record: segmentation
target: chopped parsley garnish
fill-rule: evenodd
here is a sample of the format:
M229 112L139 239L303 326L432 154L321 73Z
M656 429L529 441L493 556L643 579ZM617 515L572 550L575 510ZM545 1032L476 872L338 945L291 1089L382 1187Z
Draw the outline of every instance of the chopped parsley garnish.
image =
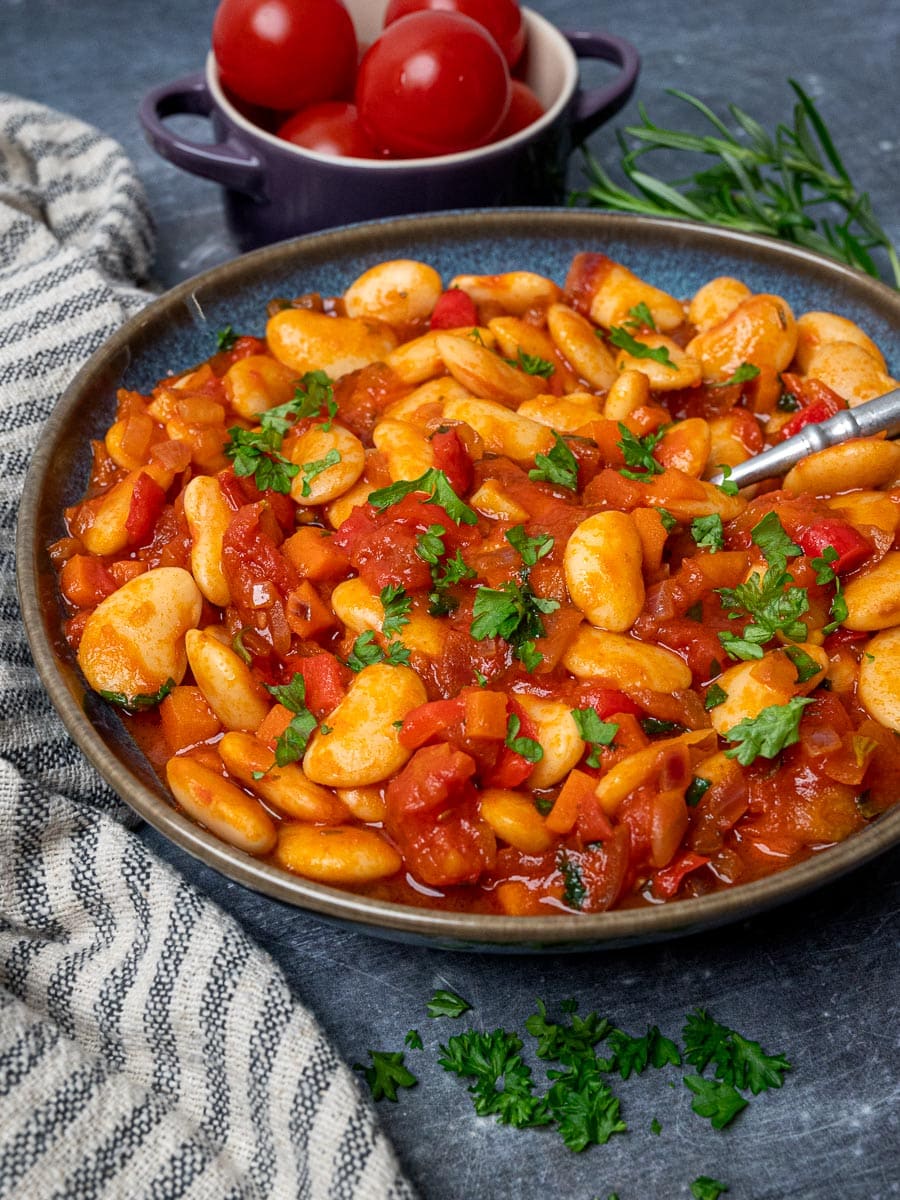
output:
M670 735L682 732L684 727L675 722L665 720L651 716L647 716L640 719L639 723L644 733L651 737L665 735Z
M322 423L321 428L326 431L330 430L333 420L337 413L338 406L333 396L333 382L324 371L319 370L305 373L299 383L293 400L285 407L293 410L295 421L310 417L321 416L324 409L327 414L326 420Z
M784 651L796 668L797 672L797 683L803 684L807 682L821 671L820 664L811 656L799 646L785 646Z
M499 1028L489 1033L471 1030L452 1036L445 1045L440 1046L439 1064L447 1071L473 1081L469 1089L475 1111L480 1116L495 1115L498 1122L520 1128L548 1123L549 1117L544 1099L534 1095L534 1083L531 1071L520 1054L523 1044L516 1034Z
M769 564L764 575L754 572L746 582L734 588L717 589L726 608L736 610L729 613L729 619L735 620L744 612L752 618L740 635L727 631L718 633L719 638L730 657L745 660L763 658L763 646L780 633L794 641L805 641L809 632L801 618L809 609L807 589L793 586L793 577L786 569L787 559L802 553L785 532L776 514L770 513L752 529L751 538L763 551Z
M724 548L725 543L722 519L719 514L709 514L711 515L698 517L693 520L691 526L691 536L698 547L708 549L712 554Z
M834 547L829 545L824 548L821 556L811 559L811 565L816 574L816 582L821 585L834 582L835 592L830 608L830 614L833 620L823 627L822 633L826 635L834 631L848 617L848 610L840 579L834 570L832 564L838 561L839 557L838 553Z
M811 698L794 697L783 705L772 705L765 708L755 717L743 720L725 734L726 739L735 744L725 752L726 757L735 758L742 766L748 766L758 757L773 758L785 748L799 741L799 729L803 708L813 702Z
M553 364L537 355L528 354L519 346L517 350L517 355L515 359L505 360L512 366L517 367L527 374L547 379L554 374L556 368Z
M444 527L438 523L428 527L426 531L417 537L416 548L417 555L427 563L431 565L436 565L446 552L443 539L446 533Z
M386 1099L395 1103L398 1099L397 1087L408 1089L417 1085L418 1079L404 1066L404 1052L382 1052L369 1050L372 1066L367 1067L358 1063L353 1064L353 1069L362 1072L371 1090L373 1100Z
M757 1095L766 1090L780 1088L784 1081L784 1073L791 1069L791 1064L782 1054L768 1055L758 1042L752 1041L714 1020L703 1009L697 1009L688 1015L682 1033L684 1041L686 1062L702 1073L713 1062L716 1078L741 1090L748 1090Z
M780 395L776 403L776 408L782 412L795 412L799 410L801 406L799 400L790 393L783 391Z
M712 785L712 781L702 776L694 776L686 791L685 798L686 804L690 807L696 807L702 798Z
M172 690L176 686L174 680L170 676L156 693L148 694L140 693L130 696L120 692L100 690L98 694L106 701L128 711L134 712L143 711L157 706Z
M286 494L290 492L291 482L301 468L280 453L284 437L299 419L320 414L323 405L327 408L328 419L322 427L328 429L337 410L329 377L321 370L303 375L292 400L261 413L259 418L260 430L244 430L239 427L229 429L230 441L225 447L225 454L233 460L235 474L242 476L253 475L259 490L271 490ZM304 464L304 496L309 494L308 482L328 466L334 465L341 458L336 450L331 450L321 462Z
M523 525L513 527L506 532L505 538L519 553L526 567L533 567L538 560L546 555L552 550L554 543L553 537L547 534L540 534L534 538L528 536Z
M492 637L501 637L512 645L517 658L530 670L529 662L538 663L542 657L534 648L534 639L544 636L545 630L541 615L550 613L559 608L559 601L537 597L527 583L508 581L496 589L480 586L476 589L470 633L477 641Z
M678 522L674 515L665 508L658 508L657 511L664 528L667 533L677 526Z
M632 1073L641 1073L649 1066L659 1069L671 1064L677 1066L681 1064L681 1055L678 1048L673 1041L662 1035L658 1027L654 1025L648 1028L646 1034L638 1038L629 1035L620 1029L616 1028L611 1029L606 1042L612 1051L611 1057L604 1061L604 1069L618 1072L623 1080L627 1080Z
M535 467L528 472L529 478L535 481L544 481L575 491L578 483L578 465L574 455L564 440L554 430L554 445L547 454L539 453L535 456Z
M237 340L237 335L230 324L216 332L216 349L221 352L232 350Z
M302 478L301 497L308 497L311 493L311 482L329 468L338 464L341 460L341 453L334 447L321 459L303 463L300 468Z
M623 323L626 328L635 329L646 328L656 332L656 325L651 311L646 302L641 301L628 310L628 319Z
M454 991L447 989L437 989L426 1007L427 1015L431 1018L448 1017L454 1019L458 1018L471 1009L471 1005Z
M525 736L518 736L521 728L521 720L517 714L513 713L508 716L507 730L504 744L510 749L531 763L536 763L543 758L544 751L540 744L533 739Z
M609 341L616 347L623 350L633 358L651 360L673 370L678 370L677 364L672 360L667 346L652 347L643 342L636 339L625 327L612 326L609 332ZM598 330L598 337L602 335Z
M618 427L620 438L617 443L624 456L626 467L620 469L620 473L627 478L641 482L649 480L653 475L663 473L664 468L653 456L653 451L663 435L663 429L658 430L643 437L639 437L631 432L623 423L619 422Z
M412 481L401 480L369 494L368 500L376 509L381 510L399 502L408 495L419 492L424 493L426 497L425 502L440 505L456 524L476 525L478 519L477 514L456 495L445 473L437 468L429 468L423 475Z
M306 706L306 692L304 677L298 671L293 676L289 683L284 685L267 686L267 690L277 701L294 714L289 724L275 742L275 762L279 767L299 760L306 750L309 740L317 725L316 719Z
M561 849L558 854L556 866L563 878L564 890L562 899L564 904L570 908L580 910L587 895L587 889L584 883L582 873L579 864L572 860L565 849Z
M698 1176L690 1185L692 1197L696 1200L717 1200L723 1194L730 1190L727 1185L708 1176Z
M709 711L727 701L728 695L718 683L712 683L707 690L704 702L704 708Z
M756 366L748 362L742 362L729 379L709 385L715 387L725 387L746 382L758 377L760 373L760 369Z
M350 654L345 663L351 670L358 672L370 665L384 661L389 665L406 665L410 660L410 650L399 641L390 641L384 651L375 641L375 632L367 629L355 639Z
M732 474L732 467L728 464L718 464L718 469L721 473L723 477L723 481L717 485L720 491L724 494L732 496L738 494L739 488L737 484L730 478Z
M384 616L381 629L382 634L387 638L399 633L402 628L409 623L409 614L413 600L406 593L402 586L389 585L382 588L379 596L384 612Z
M613 746L615 736L619 729L619 725L612 722L604 722L598 715L595 709L587 708L570 710L580 736L590 747L590 754L586 761L587 766L600 767L600 748Z

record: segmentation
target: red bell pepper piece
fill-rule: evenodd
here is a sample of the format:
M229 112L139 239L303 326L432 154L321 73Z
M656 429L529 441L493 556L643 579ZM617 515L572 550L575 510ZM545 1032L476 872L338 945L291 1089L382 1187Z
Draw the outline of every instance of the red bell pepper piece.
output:
M709 863L709 857L689 851L683 854L665 867L653 872L652 885L654 894L661 899L672 899L677 893L686 875Z
M851 523L837 518L823 518L812 525L799 531L796 535L798 543L805 554L811 558L821 557L829 546L837 552L838 558L830 564L836 574L841 574L855 568L872 553L872 547L866 538Z
M148 540L165 503L165 491L150 475L142 471L137 476L133 489L128 513L125 523L129 545L139 545Z
M478 325L478 313L475 305L467 293L458 288L452 288L443 292L437 301L430 320L430 330L452 329Z

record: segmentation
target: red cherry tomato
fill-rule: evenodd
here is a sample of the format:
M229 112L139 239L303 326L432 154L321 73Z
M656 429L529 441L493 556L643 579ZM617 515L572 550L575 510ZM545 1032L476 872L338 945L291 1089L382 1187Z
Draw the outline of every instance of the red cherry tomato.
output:
M352 20L341 0L221 0L213 22L212 46L224 85L248 103L287 111L296 110L314 102L351 94L357 60L357 44Z
M460 13L477 21L485 27L495 39L511 68L516 64L524 49L526 32L517 0L390 0L383 19L385 27L401 17L417 11L443 11Z
M377 147L402 157L435 156L469 149L491 142L506 115L510 97L510 79L507 63L493 38L474 20L456 13L420 12L408 15L388 26L367 52L360 65L357 81L356 100L362 123Z
M544 114L545 109L533 91L521 81L513 80L511 86L511 101L507 115L496 137L496 141L509 136L531 125Z
M296 145L324 154L347 157L368 158L380 157L365 133L359 120L358 111L354 104L344 101L324 101L309 106L291 116L277 131L278 136Z

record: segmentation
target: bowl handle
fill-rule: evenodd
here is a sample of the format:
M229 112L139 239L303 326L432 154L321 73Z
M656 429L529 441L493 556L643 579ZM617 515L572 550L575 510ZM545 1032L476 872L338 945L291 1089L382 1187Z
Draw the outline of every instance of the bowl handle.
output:
M572 123L572 133L575 144L582 142L601 124L620 110L632 95L640 69L640 57L634 46L627 41L615 36L594 31L563 31L578 58L595 58L611 62L622 68L617 77L607 86L577 92Z
M139 107L139 118L149 142L161 156L181 168L235 190L259 197L262 193L263 168L260 159L231 135L221 142L199 143L180 136L164 124L166 118L179 115L211 116L215 106L203 74L195 73L156 88L146 94Z

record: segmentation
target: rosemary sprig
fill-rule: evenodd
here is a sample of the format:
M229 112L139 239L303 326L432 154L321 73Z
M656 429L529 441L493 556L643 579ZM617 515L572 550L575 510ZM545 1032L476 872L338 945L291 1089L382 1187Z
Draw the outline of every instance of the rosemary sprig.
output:
M797 97L791 127L780 123L771 137L756 120L734 104L728 107L738 131L731 130L704 102L674 88L669 93L693 107L710 123L716 133L704 135L662 128L651 121L643 104L640 108L641 125L628 126L617 135L622 152L621 168L633 190L618 186L591 155L585 152L585 171L590 184L586 191L572 193L571 202L638 214L680 217L787 240L834 258L877 278L881 273L870 252L877 249L886 252L896 287L900 288L900 257L875 217L868 194L858 192L813 101L794 80L788 80ZM717 160L712 166L668 183L642 170L641 157L655 150L695 153ZM629 147L626 136L637 144Z

